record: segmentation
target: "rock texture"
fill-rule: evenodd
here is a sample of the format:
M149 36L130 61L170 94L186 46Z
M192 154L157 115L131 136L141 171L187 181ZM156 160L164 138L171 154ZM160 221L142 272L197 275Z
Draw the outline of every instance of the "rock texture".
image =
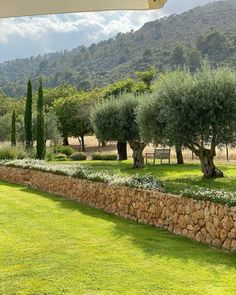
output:
M92 182L55 174L25 169L0 166L0 179L15 183L29 186L47 192L59 195L105 211L122 217L158 227L163 228L178 235L184 236L194 240L228 250L236 251L236 207L228 207L224 205L213 203L209 201L201 201L174 195L157 192L138 189L132 189L125 187L112 186L102 183Z

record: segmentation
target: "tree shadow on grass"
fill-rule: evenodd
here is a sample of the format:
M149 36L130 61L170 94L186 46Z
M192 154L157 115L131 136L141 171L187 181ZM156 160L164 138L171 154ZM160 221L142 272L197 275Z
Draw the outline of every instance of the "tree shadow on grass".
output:
M210 189L222 190L223 189L227 191L236 191L236 178L234 177L217 178L209 179L205 179L201 177L196 177L191 175L187 176L186 174L186 176L179 178L173 179L169 179L165 181L167 191L172 192L174 191L179 192L184 189L196 186L205 188Z
M185 262L189 261L193 261L202 266L216 265L217 266L222 265L235 271L236 267L236 253L232 253L216 249L206 245L202 245L194 241L185 238L179 237L164 230L147 225L145 225L118 217L110 214L105 213L101 210L95 209L71 200L51 194L45 193L34 189L26 188L20 188L24 193L29 193L39 198L45 198L55 202L64 209L70 211L79 211L80 213L96 219L101 219L113 224L112 234L118 239L126 238L137 247L141 249L148 259L154 256L159 256L164 257L167 261L171 259L177 259ZM12 185L15 187L20 187L16 185Z

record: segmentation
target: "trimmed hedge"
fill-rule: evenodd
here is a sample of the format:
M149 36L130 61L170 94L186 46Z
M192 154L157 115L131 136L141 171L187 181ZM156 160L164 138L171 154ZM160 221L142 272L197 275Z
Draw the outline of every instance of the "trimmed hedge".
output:
M67 161L68 159L66 154L60 153L61 154L56 154L54 157L56 161Z
M76 153L73 153L70 157L71 160L76 161L82 161L87 159L87 158L86 154L78 152L74 152Z
M108 161L112 161L117 160L117 156L116 154L112 154L98 153L93 153L92 156L92 160L99 160Z
M75 151L72 147L68 146L63 146L57 145L59 146L55 146L54 149L54 153L57 154L64 154L68 157L70 157Z

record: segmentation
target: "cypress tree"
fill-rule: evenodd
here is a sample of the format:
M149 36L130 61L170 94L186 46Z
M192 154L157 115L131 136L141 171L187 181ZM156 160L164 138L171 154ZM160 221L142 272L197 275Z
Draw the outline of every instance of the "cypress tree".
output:
M26 148L29 149L31 148L33 144L32 125L32 85L30 79L28 82L27 92L27 96L25 108L24 122L25 130L25 134Z
M36 154L36 158L41 160L44 159L45 155L45 150L46 146L45 145L44 126L44 105L43 96L42 79L40 79L39 82L38 96L37 105L37 137Z
M12 146L16 146L16 114L15 109L12 114L11 134L11 144Z

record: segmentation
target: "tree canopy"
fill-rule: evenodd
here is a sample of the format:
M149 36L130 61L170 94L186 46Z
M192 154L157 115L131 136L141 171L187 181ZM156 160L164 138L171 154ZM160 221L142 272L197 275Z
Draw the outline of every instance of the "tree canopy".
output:
M136 169L144 166L144 161L142 153L146 145L146 143L141 139L140 134L139 127L137 123L136 116L136 110L138 106L140 101L140 97L138 97L133 94L124 94L116 99L112 98L101 103L97 104L91 115L94 131L98 139L108 141L110 140L123 142L127 141L133 151L133 158L134 162L133 165Z
M157 142L164 142L172 145L177 141L193 151L200 158L203 172L206 177L224 176L214 165L213 160L216 154L216 146L225 142L235 142L236 122L236 77L235 72L227 68L212 69L206 64L202 70L193 75L187 71L176 71L167 75L160 81L158 89L155 93L151 94L150 100L143 103L139 109L138 118L142 133L142 136L148 140L153 140Z

